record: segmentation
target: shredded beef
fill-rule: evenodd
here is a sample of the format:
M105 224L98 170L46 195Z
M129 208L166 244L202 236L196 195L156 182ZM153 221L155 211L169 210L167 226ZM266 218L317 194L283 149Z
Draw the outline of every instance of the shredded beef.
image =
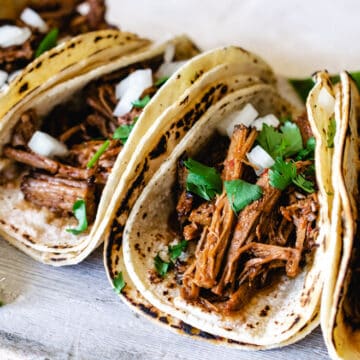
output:
M83 199L86 204L86 212L88 221L90 222L94 219L96 206L95 207L94 186L91 181L81 180L71 180L48 175L37 172L33 172L23 178L21 185L21 189L26 200L40 207L44 206L59 214L66 215L71 214L74 203L79 199Z

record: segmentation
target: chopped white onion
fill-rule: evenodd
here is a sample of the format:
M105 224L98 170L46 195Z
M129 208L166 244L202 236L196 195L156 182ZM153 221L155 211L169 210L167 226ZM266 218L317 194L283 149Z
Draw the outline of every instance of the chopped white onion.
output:
M271 114L269 114L267 115L259 118L254 121L251 125L251 126L256 128L257 131L261 131L263 127L263 124L274 127L278 127L280 123L280 122L275 115Z
M21 69L19 70L14 71L8 75L8 77L7 82L10 83L15 80L18 75L23 71Z
M65 156L68 152L66 145L54 138L48 134L40 131L36 131L31 138L28 144L29 148L34 152L42 156L49 157L60 156Z
M0 70L0 88L5 84L8 78L8 73L2 70Z
M328 115L332 115L334 113L335 109L335 100L334 98L324 86L320 91L319 93L318 100L318 105L326 111Z
M31 35L31 33L30 29L26 28L21 28L17 26L9 25L5 25L0 27L0 47L6 47L18 45L22 45Z
M164 54L164 62L166 63L171 63L175 55L175 45L172 43L171 43L167 45Z
M218 131L223 135L228 135L226 136L231 137L235 126L242 124L249 127L252 122L257 118L258 114L257 110L248 102L243 109L234 112L229 115L223 120L221 122L217 127Z
M177 61L173 62L167 62L169 63L164 62L159 68L156 74L156 78L170 77L173 74L185 64L186 64L186 61Z
M23 22L35 28L39 29L40 32L44 33L48 31L48 27L44 20L43 20L39 14L30 8L25 8L22 13L21 12L20 18Z
M259 175L265 170L263 169L269 168L275 164L275 162L273 158L259 145L256 145L248 154L247 152L247 157L250 163L251 163L257 167L256 174Z
M116 87L116 98L120 100L115 108L114 113L113 111L114 116L121 116L129 112L133 107L132 103L139 99L144 90L152 86L153 82L152 77L152 69L144 69L142 70L137 70L132 73L120 82Z
M9 85L8 84L4 84L4 85L0 87L0 93L4 93L5 92L9 89Z
M85 2L84 2L80 4L76 8L78 12L83 16L84 16L88 15L90 11L90 7L89 3Z

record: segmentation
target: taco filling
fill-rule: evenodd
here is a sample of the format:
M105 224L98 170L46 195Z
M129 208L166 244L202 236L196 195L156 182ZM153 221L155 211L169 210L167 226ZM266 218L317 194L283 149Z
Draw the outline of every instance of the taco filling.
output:
M0 171L2 184L7 187L20 186L25 201L39 208L46 208L57 216L64 217L74 215L79 222L80 230L70 229L73 233L84 231L94 220L101 194L117 157L127 140L143 109L166 80L163 76L165 67L173 67L176 62L171 62L175 50L171 43L166 49L165 53L114 72L91 82L80 91L72 96L70 100L57 106L44 118L40 118L33 108L22 114L13 129L10 141L3 147L3 155L7 165Z
M159 282L167 271L174 271L180 290L181 297L187 301L201 306L208 311L230 314L240 309L249 302L256 292L274 282L280 275L285 274L290 278L296 277L314 248L318 233L317 222L319 206L316 191L314 168L314 153L315 141L305 114L293 120L280 120L271 114L258 118L256 110L249 104L236 116L232 115L217 127L219 131L202 151L193 158L187 158L186 153L178 162L176 193L177 197L176 213L170 219L172 229L175 217L180 233L166 251L160 251L154 260L154 269L148 272L152 282Z
M6 14L9 18L1 18L0 23L0 88L7 80L8 84L16 75L18 70L20 70L43 52L55 46L58 42L77 35L92 31L113 28L115 27L107 23L105 18L106 8L104 0L89 0L85 1L73 0L62 1L54 0L48 0L46 1L27 1L28 7L24 8L16 18L10 18L11 13ZM20 4L13 4L14 7Z

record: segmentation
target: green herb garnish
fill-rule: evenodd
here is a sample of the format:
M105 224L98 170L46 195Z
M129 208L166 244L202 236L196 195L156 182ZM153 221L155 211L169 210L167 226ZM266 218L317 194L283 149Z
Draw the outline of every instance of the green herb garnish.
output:
M155 82L155 86L158 87L162 86L169 78L168 76L165 76L160 78Z
M157 272L160 276L164 277L170 269L172 263L163 261L159 255L159 254L154 258L154 262L155 268Z
M0 300L0 307L4 306L5 305L3 301Z
M308 160L313 160L314 158L314 152L316 144L315 138L314 137L310 137L307 141L305 148L301 150L300 151L297 155L295 159L296 161L310 159Z
M334 146L334 139L336 131L336 123L335 119L331 119L328 125L327 134L327 147L329 148L333 148Z
M276 188L281 190L285 190L291 183L293 183L300 188L306 192L311 193L315 191L313 182L305 179L304 175L297 175L297 171L295 163L291 161L290 162L286 162L280 157L275 160L275 164L274 164L269 171L269 179L270 185Z
M308 95L314 85L314 81L310 78L306 78L304 79L289 79L290 83L303 101L305 103ZM354 80L359 90L360 90L360 72L350 72L350 74ZM340 80L340 76L338 75L332 75L331 78L332 83L335 84Z
M59 32L60 31L56 28L52 28L48 33L43 39L40 43L36 51L35 52L35 58L39 57L40 55L56 46Z
M293 155L297 153L303 149L302 141L302 137L299 129L297 125L287 120L281 128L280 127L281 132L270 126L263 124L263 127L257 138L257 141L271 157L276 158L280 156L283 157L288 157Z
M259 199L262 195L262 189L260 186L249 183L243 180L237 179L238 180L226 181L224 182L225 190L231 206L234 212L237 213L243 209L248 205L254 201Z
M75 235L77 235L83 232L87 229L88 225L86 213L86 204L84 200L83 199L79 199L74 203L73 208L73 213L75 217L78 221L78 225L77 228L74 228L66 229L66 231Z
M150 97L151 96L147 95L141 99L137 100L133 102L132 101L132 105L136 108L144 108L150 101Z
M203 198L208 201L214 198L217 193L221 193L222 187L222 181L220 175L215 168L209 167L189 158L188 160L184 161L184 165L189 171L186 182L186 189L191 192Z
M125 144L134 126L134 124L127 125L125 124L123 125L122 125L116 129L113 135L113 139L118 140L119 140L123 143L121 144Z
M182 241L175 245L171 246L168 247L168 250L170 258L171 261L175 261L182 253L185 249L186 250L188 243L186 240L182 240Z
M293 179L293 183L303 190L308 193L312 193L315 191L314 187L314 183L305 179L306 178L302 175L297 175L295 179Z
M274 164L269 171L269 179L270 185L278 189L283 190L290 185L295 177L296 177L297 173L296 165L292 162L285 162L281 157L277 157Z
M124 280L122 272L120 271L117 276L113 279L114 291L118 294L120 294L126 285L125 281Z
M102 154L106 151L110 144L110 140L106 140L100 147L94 155L89 161L87 164L87 167L88 169L94 166L97 161L98 161Z

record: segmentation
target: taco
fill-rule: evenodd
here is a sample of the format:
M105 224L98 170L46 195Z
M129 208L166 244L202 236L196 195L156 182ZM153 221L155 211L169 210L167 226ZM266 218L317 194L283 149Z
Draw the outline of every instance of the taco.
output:
M298 340L307 334L318 325L320 298L322 287L322 261L326 239L323 227L327 225L320 211L328 198L319 195L324 193L324 172L318 172L321 154L320 143L315 142L312 123L308 121L306 113L301 113L280 97L273 85L259 84L229 94L204 113L143 190L130 215L124 231L123 248L124 265L130 280L145 299L154 307L203 331L240 343L245 348L266 348L282 346ZM113 256L120 254L113 249Z
M164 75L171 75L171 68L178 66L198 52L194 44L186 37L178 37L163 43L150 46L150 42L134 35L113 30L105 30L79 36L48 52L31 63L0 99L1 108L0 133L1 162L0 173L0 234L7 240L39 261L57 266L77 263L86 257L101 241L97 233L113 191L132 154L136 153L140 137L145 135L158 115L172 105L172 98L166 96L167 90L175 97L181 96L183 89L170 80L164 85ZM104 42L108 44L101 49L96 47ZM87 50L85 54L80 51L84 46Z
M335 107L335 116L328 121L336 129L334 143L332 184L333 188L333 204L331 216L331 223L328 252L324 268L325 278L322 300L321 317L321 324L325 340L330 356L335 359L354 359L360 357L360 348L359 344L360 338L360 309L358 297L359 291L359 245L357 239L359 235L359 214L358 210L359 194L358 182L359 178L359 147L358 132L359 110L359 94L356 85L347 73L342 73L340 77L340 84L336 87L337 97ZM333 87L329 80L326 86ZM318 86L325 86L320 81Z

